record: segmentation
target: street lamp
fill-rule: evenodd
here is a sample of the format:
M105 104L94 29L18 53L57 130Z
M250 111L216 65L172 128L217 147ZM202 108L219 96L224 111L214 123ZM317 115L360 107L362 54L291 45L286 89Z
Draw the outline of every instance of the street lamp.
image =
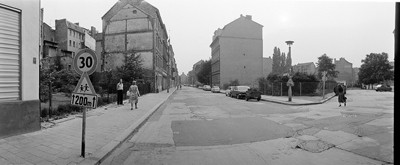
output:
M292 91L291 87L294 86L294 83L292 79L292 68L290 68L289 73L288 75L289 79L287 83L288 89L288 101L291 102L292 100ZM289 47L289 53L287 53L291 55L291 45L295 42L293 41L287 41L285 42Z

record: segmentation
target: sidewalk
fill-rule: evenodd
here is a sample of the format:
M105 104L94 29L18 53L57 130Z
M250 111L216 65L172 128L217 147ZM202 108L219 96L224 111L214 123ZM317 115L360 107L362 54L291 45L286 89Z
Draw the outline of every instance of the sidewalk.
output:
M173 94L176 89L171 88L170 92L163 91L159 93L149 93L139 98L138 109L130 110L130 104L125 101L123 106L111 105L107 107L101 107L87 112L85 144L85 158L80 157L81 153L82 129L82 124L81 115L75 118L65 120L50 128L30 133L0 139L0 164L92 164L98 164L113 150L133 132L137 130L150 116L153 113Z
M261 95L261 100L280 104L291 105L309 105L320 104L324 103L329 100L335 97L333 92L326 94L324 99L322 99L322 96L292 96L292 100L290 103L288 100L288 96L275 96L265 95ZM225 95L225 90L221 90L220 93Z

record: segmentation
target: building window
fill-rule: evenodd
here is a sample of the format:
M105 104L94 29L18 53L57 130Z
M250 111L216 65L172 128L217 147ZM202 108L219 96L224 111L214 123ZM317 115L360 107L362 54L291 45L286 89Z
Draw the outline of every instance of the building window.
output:
M133 14L137 14L137 10L133 10Z
M72 44L72 41L70 39L69 41L69 46L73 45Z
M73 47L75 47L75 41L73 41Z
M4 35L0 35L0 90L0 102L16 100L20 100L20 81L21 77L20 62L21 57L20 50L21 46L20 42L13 42L16 41L20 41L21 37L20 22L20 18L21 12L15 10L7 8L3 8L0 2L0 21L3 26L0 29L0 34L6 34Z

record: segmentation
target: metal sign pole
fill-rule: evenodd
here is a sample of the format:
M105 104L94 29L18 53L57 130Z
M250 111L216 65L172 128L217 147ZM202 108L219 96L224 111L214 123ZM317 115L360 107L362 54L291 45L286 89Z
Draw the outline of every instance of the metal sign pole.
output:
M81 151L81 155L84 159L85 155L85 139L86 123L86 112L87 108L83 108L82 126L82 140Z

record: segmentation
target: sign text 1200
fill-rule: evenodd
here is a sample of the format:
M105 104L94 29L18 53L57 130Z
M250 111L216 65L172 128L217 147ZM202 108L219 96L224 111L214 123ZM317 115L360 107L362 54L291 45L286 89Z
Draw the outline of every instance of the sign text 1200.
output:
M76 94L72 94L71 103L71 104L79 106L89 107L96 108L97 102L96 103L97 98L96 96L90 95Z

